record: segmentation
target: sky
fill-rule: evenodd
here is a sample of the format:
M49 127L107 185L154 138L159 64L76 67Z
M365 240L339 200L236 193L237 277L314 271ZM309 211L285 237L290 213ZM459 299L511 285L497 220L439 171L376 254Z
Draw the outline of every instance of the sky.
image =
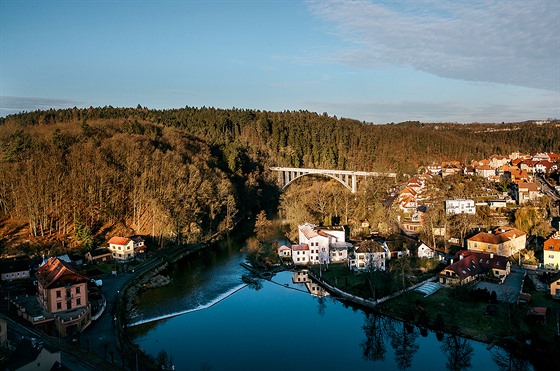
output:
M560 0L527 0L449 1L443 0L345 1L257 1L200 1L0 0L0 116L39 109L100 106L127 107L142 106L155 109L190 107L240 108L272 111L305 110L379 124L412 120L424 122L508 122L560 118Z

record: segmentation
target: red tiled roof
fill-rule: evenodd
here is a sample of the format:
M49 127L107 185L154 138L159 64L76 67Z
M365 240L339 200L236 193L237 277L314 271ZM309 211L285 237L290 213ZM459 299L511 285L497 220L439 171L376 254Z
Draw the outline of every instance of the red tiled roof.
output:
M107 242L110 244L121 245L123 246L127 244L131 239L126 237L120 237L114 236Z
M292 245L292 250L295 251L300 251L309 250L309 245L307 244L301 244L297 245Z
M491 259L489 254L482 253L464 250L459 250L455 256L457 261L445 268L446 270L450 270L456 273L458 277L462 280L468 277L476 275L490 271L492 269L500 269L505 270L507 267L508 259L504 257L495 255Z
M560 252L560 235L556 234L555 234L544 242L544 251L555 251Z
M468 238L468 241L479 242L483 243L496 244L497 245L524 235L525 233L515 228L509 227L500 227L502 228L497 228L491 233L481 232L472 237Z
M50 288L63 287L89 281L86 277L81 275L76 272L66 263L57 258L50 258L45 264L38 268L36 275L40 284L45 288Z
M537 184L535 183L522 182L518 183L518 189L520 189L521 191L522 188L527 190L528 191L538 191L539 189Z

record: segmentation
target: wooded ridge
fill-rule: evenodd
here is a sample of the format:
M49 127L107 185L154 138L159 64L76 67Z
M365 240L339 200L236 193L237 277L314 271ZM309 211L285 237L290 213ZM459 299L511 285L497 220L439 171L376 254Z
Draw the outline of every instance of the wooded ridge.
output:
M304 111L273 112L237 109L193 108L162 110L139 108L115 108L111 107L38 111L8 116L0 119L0 214L4 222L0 238L0 246L5 252L15 246L15 230L10 229L8 221L26 222L29 228L20 232L31 237L39 236L55 245L68 244L77 248L94 246L94 238L104 239L106 229L121 225L123 233L153 236L158 241L170 240L176 243L200 241L227 230L239 220L278 201L279 192L274 183L275 175L268 171L269 166L284 166L367 171L386 171L414 174L419 166L437 161L456 160L463 162L511 152L560 152L560 123L556 121L543 123L467 124L406 122L398 124L376 125Z

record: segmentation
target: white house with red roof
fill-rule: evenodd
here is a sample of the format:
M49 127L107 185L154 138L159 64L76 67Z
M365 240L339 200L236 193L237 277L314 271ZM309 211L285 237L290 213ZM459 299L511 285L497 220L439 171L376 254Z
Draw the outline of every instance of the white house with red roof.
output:
M307 223L299 226L299 245L309 245L309 257L308 264L314 264L344 261L347 259L347 252L348 244L345 243L345 228L340 226L328 227L318 227L311 224ZM294 257L294 246L292 246L292 257ZM297 264L297 260L293 262Z
M310 253L310 248L308 244L299 244L297 245L292 245L291 250L292 250L291 257L292 255L292 260L295 265L307 265L311 264Z
M113 236L108 242L109 246L108 248L112 255L113 259L119 262L126 262L131 260L135 258L138 253L145 250L144 240L139 237L123 237Z
M543 262L546 268L556 269L560 269L560 232L557 232L545 241L543 247L543 252L544 260Z

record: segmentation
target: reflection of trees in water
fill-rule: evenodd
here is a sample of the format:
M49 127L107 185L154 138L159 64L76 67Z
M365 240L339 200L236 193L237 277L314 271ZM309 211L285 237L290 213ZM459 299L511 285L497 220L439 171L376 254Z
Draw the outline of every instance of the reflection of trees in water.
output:
M418 329L409 324L396 322L391 328L388 333L391 340L391 345L394 350L396 363L399 369L403 370L411 367L412 361L415 354L418 351L419 345L415 343L419 335Z
M473 349L470 343L467 339L461 338L455 335L446 335L443 340L441 347L441 349L447 356L447 361L446 366L449 371L460 371L469 369L471 365L471 360L473 353Z
M526 371L532 369L527 359L522 359L517 357L509 351L505 349L496 347L491 351L491 357L501 371Z
M386 331L384 318L378 315L366 313L366 317L365 322L362 328L363 328L366 339L361 344L364 359L374 361L380 361L384 360L386 350L384 342L384 339Z
M319 297L317 298L318 302L318 315L321 317L323 317L325 313L326 307L326 303L324 295L323 297Z

